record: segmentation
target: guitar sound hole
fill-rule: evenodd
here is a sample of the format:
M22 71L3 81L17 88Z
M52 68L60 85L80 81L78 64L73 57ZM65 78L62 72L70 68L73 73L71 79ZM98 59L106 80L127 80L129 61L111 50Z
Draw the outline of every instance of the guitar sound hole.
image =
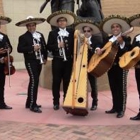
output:
M131 55L132 56L136 53L134 52L132 52Z
M85 67L85 65L82 66Z
M81 97L79 99L78 97L78 102L81 103L85 100Z

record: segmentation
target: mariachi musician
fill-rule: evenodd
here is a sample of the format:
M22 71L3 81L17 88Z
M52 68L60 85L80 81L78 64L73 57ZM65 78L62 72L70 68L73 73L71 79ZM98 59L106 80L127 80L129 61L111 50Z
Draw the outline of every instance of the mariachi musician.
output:
M5 104L4 93L5 82L6 76L4 71L5 67L5 57L7 57L9 51L10 54L12 51L12 47L10 42L8 36L4 34L1 31L0 33L0 109L11 109L13 108ZM11 22L11 19L7 17L1 16L0 17L0 26L3 25L7 24Z
M135 69L135 76L137 87L138 92L139 96L139 105L140 103L140 61L136 64ZM130 24L133 26L140 27L140 23L139 25L140 21L140 14L135 14L137 15L134 15L129 18L130 20ZM135 47L139 47L140 49L140 34L137 34L134 38L132 44L132 49ZM139 110L137 115L133 117L130 117L130 120L140 120L140 104L139 106Z
M25 108L29 108L32 111L37 113L41 113L42 112L40 108L42 106L37 104L37 97L38 91L39 77L41 72L42 66L42 64L45 64L47 60L47 56L46 43L43 34L37 31L36 30L36 25L44 22L46 20L43 18L35 18L32 16L28 16L27 19L21 21L17 23L16 22L16 26L22 27L26 27L27 29L27 30L24 34L19 37L17 50L19 53L23 53L24 57L25 65L30 79L29 81L28 90L28 94L25 106Z
M62 79L63 81L63 89L64 93L63 98L65 98L66 94L70 79L72 69L73 59L74 38L74 30L71 28L67 28L67 26L69 26L73 24L75 20L76 15L72 12L67 10L61 10L63 11L59 11L55 12L48 17L47 20L49 24L56 27L56 29L51 31L50 32L48 38L47 49L52 52L53 56L52 65L52 72L53 80L52 85L53 103L54 106L53 107L54 110L58 110L60 105L60 100L59 102L60 96L60 86Z
M128 70L125 70L120 67L118 63L119 61L119 57L121 57L125 52L130 50L131 48L131 38L127 36L123 36L123 32L130 29L130 26L127 18L119 16L120 15L113 15L104 19L101 26L103 31L106 33L112 35L108 37L106 42L105 43L109 41L110 42L112 42L110 47L115 47L117 48L117 52L113 59L114 59L114 62L112 66L107 73L108 75L109 84L112 95L112 99L113 105L111 109L112 110L108 110L104 112L110 114L114 113L117 113L117 116L115 117L119 118L123 117L125 112L126 107L127 89L127 80Z
M100 49L102 45L102 40L100 36L95 36L95 35L100 33L100 29L99 29L98 25L97 25L91 21L89 20L80 20L75 23L75 29L77 29L81 31L87 39L88 49L88 61L89 61L94 53L98 53L100 56ZM97 81L96 77L95 77L89 73L88 74L88 78L90 83L91 89L91 93L92 101L91 110L95 110L97 109L98 101L98 96Z

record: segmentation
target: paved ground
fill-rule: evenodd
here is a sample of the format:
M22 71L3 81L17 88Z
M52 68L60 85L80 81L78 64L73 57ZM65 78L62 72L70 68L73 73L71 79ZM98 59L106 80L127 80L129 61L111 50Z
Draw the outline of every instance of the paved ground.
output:
M97 111L89 111L88 115L84 117L78 116L73 116L70 114L66 114L62 107L57 111L52 110L52 98L51 91L40 87L39 89L38 104L42 104L42 113L40 114L34 113L24 108L26 97L26 92L28 81L28 76L25 70L21 71L17 71L11 78L11 87L9 87L8 78L7 76L6 95L6 103L14 108L11 110L0 110L0 140L115 140L140 140L140 121L133 121L129 120L130 117L136 115L139 105L138 96L135 83L134 75L134 71L132 69L129 73L128 82L128 88L127 107L126 112L124 117L120 119L116 118L116 114L109 115L104 113L106 109L110 109L112 105L111 100L110 91L99 91L99 105ZM89 109L91 104L91 99L89 95Z

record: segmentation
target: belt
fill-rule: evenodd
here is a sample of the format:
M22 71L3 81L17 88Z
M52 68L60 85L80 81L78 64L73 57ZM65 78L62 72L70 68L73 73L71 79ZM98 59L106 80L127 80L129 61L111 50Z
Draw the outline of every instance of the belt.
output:
M115 66L118 65L116 62L112 64Z

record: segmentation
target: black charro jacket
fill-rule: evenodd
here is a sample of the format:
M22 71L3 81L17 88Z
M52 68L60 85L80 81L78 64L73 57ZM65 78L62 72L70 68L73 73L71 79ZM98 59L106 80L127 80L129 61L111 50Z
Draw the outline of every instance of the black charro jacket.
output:
M57 57L61 58L63 56L60 56L59 52L58 43L57 38L58 40L59 33L58 35L59 29L58 27L57 29L50 31L48 38L47 47L48 50L52 52L53 56L53 57ZM74 30L70 28L66 28L67 32L69 32L69 36L67 37L62 38L64 39L65 47L65 53L67 58L70 57L74 56L73 55L74 43Z
M7 47L11 48L11 52L10 53L12 52L12 47L10 42L8 36L4 34L1 32L0 33L0 48L7 48ZM0 58L7 56L7 53L3 54L0 54Z
M23 53L24 55L24 57L25 61L36 60L36 58L33 45L33 38L32 34L28 31L19 37L17 50L19 53ZM47 51L46 44L43 34L39 32L37 33L40 33L41 37L40 39L41 41L40 40L41 48L41 53L46 61L47 59Z

